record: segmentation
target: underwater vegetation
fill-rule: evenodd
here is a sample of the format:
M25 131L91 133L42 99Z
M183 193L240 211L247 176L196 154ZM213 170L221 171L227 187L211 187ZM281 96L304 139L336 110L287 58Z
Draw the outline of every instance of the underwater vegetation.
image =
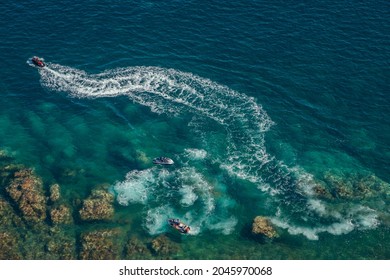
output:
M85 198L64 196L64 191L58 183L47 183L32 169L16 163L5 151L0 151L0 259L82 259L86 260L133 259L178 259L189 258L184 253L186 244L181 235L175 232L167 232L151 236L141 229L135 230L130 225L138 222L119 219L117 211L119 209L115 203L115 195L111 193L107 184L101 184L92 188ZM373 175L347 177L326 173L322 179L315 182L313 189L313 196L332 201L340 198L354 200L363 198L387 195L388 185ZM276 252L280 250L279 254L274 255L270 254L269 258L302 258L302 256L286 253L286 245L285 240L291 238L286 229L274 222L272 217L259 215L253 217L251 223L243 226L240 234L244 242L251 242L257 245L257 250L273 248ZM221 258L249 259L262 257L253 253L232 251L220 253ZM389 223L385 215L379 218L383 224ZM306 256L315 258L316 254Z

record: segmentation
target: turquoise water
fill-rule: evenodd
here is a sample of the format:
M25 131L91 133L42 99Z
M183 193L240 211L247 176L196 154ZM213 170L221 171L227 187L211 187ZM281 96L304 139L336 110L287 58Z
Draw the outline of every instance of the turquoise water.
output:
M389 117L390 6L388 1L328 1L300 4L290 1L165 1L90 1L73 1L6 2L0 12L0 48L5 65L0 72L1 111L0 118L0 148L13 156L15 161L34 168L47 184L59 183L64 196L70 201L85 198L96 185L107 184L115 195L115 220L91 225L75 221L74 230L65 229L68 235L75 236L90 228L118 227L128 236L136 235L145 241L171 231L166 223L166 218L177 217L192 226L191 235L179 238L167 235L185 249L173 259L388 259L390 255L389 161L390 125ZM251 223L257 215L268 216L278 230L279 238L272 241L252 237L250 231ZM161 155L172 157L176 165L166 168L153 166L152 159ZM34 55L44 57L48 67L41 69L31 67L25 62ZM320 184L329 195L322 196L315 192Z

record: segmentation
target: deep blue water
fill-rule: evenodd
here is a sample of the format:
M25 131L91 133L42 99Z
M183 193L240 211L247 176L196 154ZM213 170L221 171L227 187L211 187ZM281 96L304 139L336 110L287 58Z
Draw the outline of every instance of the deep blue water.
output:
M0 148L12 154L17 161L34 168L48 183L58 182L69 200L87 195L97 184L108 183L116 196L117 214L139 222L122 228L127 232L149 237L169 231L165 220L174 215L192 225L193 234L184 240L185 253L177 258L196 259L259 258L386 259L390 257L389 237L390 151L389 89L390 73L390 3L386 1L318 1L303 3L292 1L92 1L68 1L5 1L0 12L0 50L3 55L3 66L0 72L0 132ZM248 229L254 216L268 216L278 229L280 237L271 243L259 242L251 237ZM151 158L165 154L175 160L175 167L163 169L152 165ZM25 62L34 55L44 57L48 66L42 70L31 67ZM324 186L330 197L319 196L315 191L318 185ZM67 176L72 171L76 178Z

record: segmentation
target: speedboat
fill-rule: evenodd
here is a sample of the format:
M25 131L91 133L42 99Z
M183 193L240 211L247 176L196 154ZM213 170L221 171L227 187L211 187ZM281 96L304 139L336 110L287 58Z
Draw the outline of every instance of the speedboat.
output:
M46 66L43 59L36 56L34 56L31 60L31 61L34 65L42 68Z
M181 233L185 234L189 233L190 229L190 227L181 222L179 219L168 219L168 222L170 226L174 228Z
M153 161L154 164L169 165L175 164L173 163L175 162L171 159L166 157L156 157L158 158L154 158Z

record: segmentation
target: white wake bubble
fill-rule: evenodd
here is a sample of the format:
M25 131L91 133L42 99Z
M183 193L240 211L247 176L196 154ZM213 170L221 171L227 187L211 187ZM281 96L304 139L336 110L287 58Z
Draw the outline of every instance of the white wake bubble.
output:
M358 206L349 210L349 214L346 216L340 217L338 221L331 223L327 225L307 226L299 226L292 222L287 219L283 219L278 217L271 218L272 223L281 228L287 229L288 232L293 235L301 234L307 238L311 240L318 240L321 233L328 233L334 235L340 235L347 234L356 229L371 229L376 228L379 223L378 218L373 209L366 208L362 213L360 206Z
M173 209L167 205L163 205L158 207L150 209L147 212L145 222L145 226L150 235L154 235L162 233L166 231L167 227L167 221L169 218L176 217L176 214L175 214Z
M207 156L207 151L206 151L202 149L198 149L189 148L185 149L185 156L190 159L193 160L202 160L206 158Z
M131 203L138 203L144 205L146 213L145 222L145 227L151 235L157 234L166 230L167 219L172 218L179 218L188 223L193 229L191 234L197 234L205 229L219 231L223 233L232 232L235 223L222 223L227 219L231 221L232 217L230 211L233 206L233 202L228 205L224 202L231 201L231 198L221 195L218 200L214 198L214 186L198 171L193 167L183 167L173 170L155 168L147 169L142 171L134 170L128 173L125 180L117 183L113 186L113 190L116 194L118 203L125 206ZM219 226L211 222L210 217L218 220Z
M193 205L196 200L198 199L198 195L194 192L194 187L190 185L184 185L180 188L179 192L182 197L180 201L181 204L185 207L187 207Z
M119 204L126 206L130 203L137 203L146 204L156 181L154 174L153 169L148 169L141 171L136 170L129 172L126 176L126 180L122 182L118 182L114 187L114 190L117 194L117 200Z

